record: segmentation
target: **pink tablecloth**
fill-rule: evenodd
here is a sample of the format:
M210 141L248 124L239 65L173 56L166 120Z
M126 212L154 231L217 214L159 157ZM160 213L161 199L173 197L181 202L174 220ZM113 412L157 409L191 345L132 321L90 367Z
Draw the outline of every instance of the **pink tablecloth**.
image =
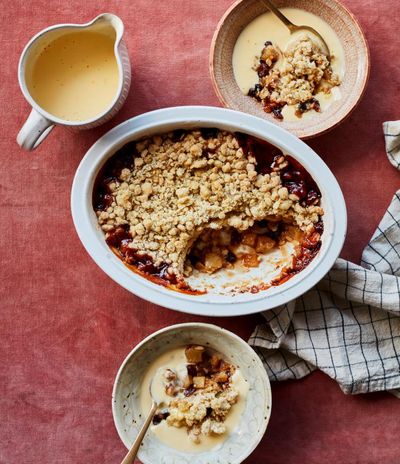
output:
M231 2L227 0L104 1L17 1L2 3L1 26L1 80L0 201L2 208L0 243L2 256L1 279L0 452L0 463L119 463L125 451L113 426L110 397L113 380L122 359L138 341L155 330L173 323L201 319L180 314L146 303L125 291L107 277L86 254L74 231L69 208L70 187L76 167L85 152L97 138L112 126L134 115L160 107L188 104L219 105L210 83L208 71L208 48L217 21ZM39 30L53 23L86 21L103 11L115 12L125 21L127 42L133 65L133 85L126 104L116 119L98 130L76 134L57 128L35 153L24 153L16 145L15 136L29 110L17 86L17 63L24 44ZM349 231L342 257L358 261L362 250L382 215L394 191L399 187L400 175L389 164L385 156L381 125L384 120L400 118L400 73L398 0L371 1L345 0L366 31L372 54L372 75L363 102L348 120L333 132L310 142L337 175L348 203ZM346 398L335 383L321 373L315 373L305 380L273 385L273 414L266 436L246 463L342 463L400 463L400 402L386 393ZM247 338L258 317L212 320Z

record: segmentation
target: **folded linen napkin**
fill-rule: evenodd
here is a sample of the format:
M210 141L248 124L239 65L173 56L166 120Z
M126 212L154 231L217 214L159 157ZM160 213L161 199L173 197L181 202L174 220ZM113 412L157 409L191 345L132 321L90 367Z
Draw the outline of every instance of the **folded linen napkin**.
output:
M257 326L249 341L261 358L271 380L299 379L318 368L337 381L344 392L352 394L386 390L400 397L400 189L394 196L382 220L363 253L360 266L339 258L329 273L312 289L296 300L262 314L267 322ZM400 170L400 121L383 123L387 154L390 162Z

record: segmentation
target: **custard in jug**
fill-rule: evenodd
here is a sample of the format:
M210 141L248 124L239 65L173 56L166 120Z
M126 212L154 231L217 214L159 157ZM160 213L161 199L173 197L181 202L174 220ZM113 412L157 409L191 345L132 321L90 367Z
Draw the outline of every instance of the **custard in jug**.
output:
M115 31L107 34L88 30L68 32L56 38L37 50L32 60L29 72L26 76L28 85L31 95L38 105L50 114L67 121L86 121L97 117L111 106L117 94L119 82L119 71L114 51L115 37Z

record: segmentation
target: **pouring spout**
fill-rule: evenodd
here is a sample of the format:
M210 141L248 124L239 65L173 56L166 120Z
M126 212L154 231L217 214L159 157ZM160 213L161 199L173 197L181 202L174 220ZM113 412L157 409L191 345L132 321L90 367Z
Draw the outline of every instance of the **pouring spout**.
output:
M121 19L116 15L112 13L102 13L92 20L89 25L90 27L98 30L106 28L114 29L115 33L115 38L117 44L120 41L123 35L124 29L124 25Z

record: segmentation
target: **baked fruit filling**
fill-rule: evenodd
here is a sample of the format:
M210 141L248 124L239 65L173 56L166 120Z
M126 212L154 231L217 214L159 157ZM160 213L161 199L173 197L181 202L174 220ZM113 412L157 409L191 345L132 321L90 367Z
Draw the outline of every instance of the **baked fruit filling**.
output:
M270 284L275 285L303 269L314 257L320 248L323 229L319 189L307 171L295 160L268 143L247 135L206 128L188 131L181 130L159 135L128 143L108 160L96 179L93 196L93 206L108 245L133 270L157 283L185 292L200 293L187 284L186 279L194 270L210 273L240 265L246 268L259 266L262 256L290 241L295 249L291 265L282 271L282 276Z
M291 268L284 269L278 279L265 286L251 287L251 292L267 288L271 285L275 285L283 282L306 267L316 255L321 245L320 232L315 231L311 234L306 234L299 228L278 218L274 218L274 220L257 222L253 227L242 233L238 233L235 229L231 228L227 230L215 231L206 230L194 244L185 263L185 275L190 275L194 269L211 274L221 269L232 269L238 265L244 268L258 267L263 257L271 251L279 248L289 242L293 244L296 250L294 259ZM318 223L317 229L322 230L322 223Z

